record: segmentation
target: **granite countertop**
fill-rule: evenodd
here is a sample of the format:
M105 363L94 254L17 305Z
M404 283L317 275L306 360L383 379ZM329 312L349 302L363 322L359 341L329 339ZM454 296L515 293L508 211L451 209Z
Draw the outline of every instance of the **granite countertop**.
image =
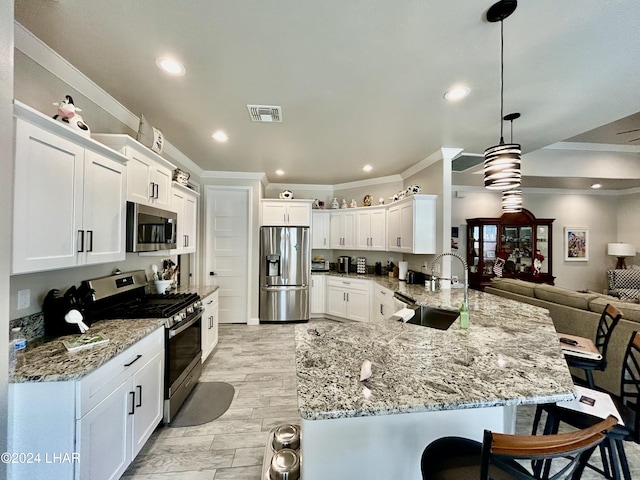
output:
M26 350L22 355L14 373L10 378L11 383L62 381L76 380L86 375L102 365L115 356L160 327L164 328L165 319L122 319L98 321L91 325L90 333L101 333L109 339L109 343L73 352L68 352L61 341L80 335L70 335L57 338L43 338L29 342ZM219 286L191 286L178 288L176 293L197 293L203 298L218 290Z
M89 333L101 333L109 339L108 343L72 352L67 351L62 341L80 335L68 335L53 339L46 337L29 343L25 352L21 355L16 370L9 380L12 383L61 381L76 380L86 375L102 365L115 356L159 328L164 328L164 319L142 319L122 320L104 320L92 323Z
M344 323L320 322L295 326L298 402L300 415L305 419L312 420L496 406L543 403L574 399L573 383L558 342L555 329L547 310L471 289L469 293L470 328L462 331L457 320L445 331L388 320L369 323ZM389 277L359 276L372 279L391 290L400 290L421 304L458 310L465 294L462 289L443 290L430 292L420 285L407 285ZM363 382L359 381L361 363L368 358L372 363L372 377Z

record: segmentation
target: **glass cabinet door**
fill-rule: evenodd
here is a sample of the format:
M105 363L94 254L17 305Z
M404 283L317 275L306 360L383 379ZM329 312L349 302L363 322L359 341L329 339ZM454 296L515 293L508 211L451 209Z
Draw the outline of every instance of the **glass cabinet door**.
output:
M496 256L497 242L497 225L488 224L482 226L483 252L483 274L490 275L493 273L493 268Z
M540 273L549 273L549 261L547 260L549 257L549 226L545 225L540 225L537 227L536 238L536 250L534 253L534 260L537 258L540 263Z
M530 273L533 259L533 228L530 226L502 226L501 243L501 249L502 255L505 261L504 272L508 274L521 273Z
M480 226L475 225L468 229L468 257L467 255L469 269L470 273L477 273L479 266L480 238Z

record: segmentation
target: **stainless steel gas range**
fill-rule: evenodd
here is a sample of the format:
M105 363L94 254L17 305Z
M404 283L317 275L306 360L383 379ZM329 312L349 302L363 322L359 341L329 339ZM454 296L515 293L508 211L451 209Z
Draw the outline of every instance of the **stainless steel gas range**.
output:
M138 270L84 281L84 285L93 290L92 300L85 308L85 316L91 322L104 319L123 319L123 321L134 321L141 318L165 318L165 392L164 423L170 423L192 390L196 385L201 374L201 331L202 305L198 294L145 294L147 282L145 272Z

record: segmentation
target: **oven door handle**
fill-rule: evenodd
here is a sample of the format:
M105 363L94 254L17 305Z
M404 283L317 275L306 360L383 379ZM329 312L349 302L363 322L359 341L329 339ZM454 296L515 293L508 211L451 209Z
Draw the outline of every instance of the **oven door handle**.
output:
M199 312L199 313L185 323L184 324L180 324L180 326L175 329L170 329L169 332L169 338L172 338L191 326L199 320L201 319L202 315L202 311Z

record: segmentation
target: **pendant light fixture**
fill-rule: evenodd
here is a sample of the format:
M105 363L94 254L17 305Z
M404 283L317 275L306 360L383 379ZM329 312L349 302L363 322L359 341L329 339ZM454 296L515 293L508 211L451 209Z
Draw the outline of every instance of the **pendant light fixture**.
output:
M508 190L504 190L502 194L502 201L501 199L503 213L520 213L522 210L523 199L522 198L522 190L519 188L513 188ZM502 120L510 121L510 142L513 143L513 121L521 116L520 113L511 113L504 116Z
M486 149L484 153L484 184L487 189L494 190L507 190L519 187L521 182L520 159L522 147L518 144L505 144L503 136L504 78L504 47L503 20L510 16L515 10L517 6L517 0L501 0L489 8L487 12L487 21L494 23L499 21L501 26L500 95L500 109L501 123L499 144Z

